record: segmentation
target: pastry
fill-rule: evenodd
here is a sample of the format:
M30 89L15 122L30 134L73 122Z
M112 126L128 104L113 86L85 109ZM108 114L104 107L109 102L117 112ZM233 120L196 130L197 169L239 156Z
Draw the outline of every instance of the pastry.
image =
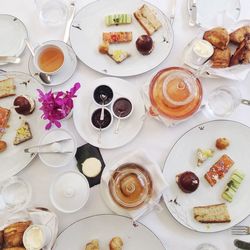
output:
M196 152L197 160L197 166L201 166L207 159L213 157L214 153L214 150L212 149L204 149L198 148Z
M19 128L17 130L16 135L14 141L14 143L12 144L16 145L20 144L31 139L32 139L32 135L29 124L28 122L23 122Z
M10 115L11 110L10 112L10 110L6 108L0 107L0 140L1 138L5 132L6 127L7 129L8 122Z
M116 237L112 238L109 244L109 246L110 250L122 250L123 244L123 242L121 238L119 237Z
M127 14L112 14L114 15L109 15L105 17L105 24L108 26L115 25L126 24L130 24L132 22L132 18L131 15Z
M216 141L216 148L220 150L226 149L229 145L230 143L228 139L226 138L218 138Z
M233 32L230 35L230 41L235 44L239 45L245 38L248 35L250 35L250 25L246 26L244 26L237 29Z
M111 58L117 63L121 63L122 62L130 56L131 55L127 52L123 50L115 50L113 51L108 53L108 54L110 57Z
M3 248L3 250L26 250L26 248L22 247L12 247L8 248Z
M86 244L85 250L99 250L99 244L98 240L92 240L92 241Z
M229 35L226 29L222 27L217 27L215 28L214 28L205 32L203 38L203 39L208 41L209 42L214 46L219 49L223 50L227 48L229 41Z
M212 63L212 67L215 68L224 68L229 67L230 62L231 52L229 47L225 48L227 49L222 50L217 48L215 49L213 54L211 58Z
M4 141L0 140L0 153L6 150L7 146L7 143Z
M35 109L35 103L34 99L27 95L21 95L16 97L13 104L15 107L15 111L19 114L24 115L28 115L32 113Z
M179 174L176 177L176 182L181 190L185 193L191 193L195 191L198 188L199 184L199 179L194 173L190 171L186 171L186 172Z
M226 204L222 203L223 204L219 204L204 206L198 206L193 208L194 218L196 220L199 222L204 223L227 223L231 221L230 216L228 212Z
M99 47L98 49L101 54L108 54L109 48L109 43L106 41L104 41Z
M11 96L15 95L15 92L16 86L15 86L12 78L10 78L0 81L0 98Z
M0 249L2 249L4 244L4 235L3 231L0 231Z
M9 248L12 247L19 247L23 246L23 240L22 242L23 235L26 229L31 225L31 221L27 221L23 222L18 222L10 225L4 229L4 241L5 247Z
M221 157L209 170L204 176L205 178L211 186L214 186L217 182L218 179L222 179L224 176L232 166L234 163L234 161L227 155L225 154L221 156Z
M136 41L136 47L139 52L143 55L148 55L152 52L154 43L153 42L152 38L148 35L141 35Z
M243 180L245 176L246 175L238 170L235 170L232 175L229 182L227 184L223 193L222 194L222 198L229 202L232 202L233 199Z
M230 62L230 66L236 65L239 64L246 64L250 63L250 35L248 35L240 44L238 48L236 50L234 54L231 58Z
M103 32L103 41L106 42L111 43L109 44L116 43L124 43L132 41L132 32Z
M153 10L152 10L145 4L135 12L134 11L134 15L137 20L142 27L146 32L149 35L151 35L159 29L162 25L160 21L157 18Z

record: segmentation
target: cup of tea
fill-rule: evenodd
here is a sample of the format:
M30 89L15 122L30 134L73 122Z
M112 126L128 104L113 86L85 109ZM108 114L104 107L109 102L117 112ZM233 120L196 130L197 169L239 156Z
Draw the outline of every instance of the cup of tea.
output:
M36 68L41 72L52 75L58 73L63 66L64 64L64 53L62 49L58 46L53 44L45 44L40 46L35 50L35 54L33 58L33 62Z

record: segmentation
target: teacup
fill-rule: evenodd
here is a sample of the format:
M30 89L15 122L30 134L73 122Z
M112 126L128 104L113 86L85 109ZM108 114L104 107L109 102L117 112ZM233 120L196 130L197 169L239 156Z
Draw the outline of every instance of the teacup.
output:
M38 71L47 74L52 75L57 73L60 71L64 64L64 60L65 56L63 50L63 49L56 45L52 44L44 44L35 49L35 54L33 58L33 62Z

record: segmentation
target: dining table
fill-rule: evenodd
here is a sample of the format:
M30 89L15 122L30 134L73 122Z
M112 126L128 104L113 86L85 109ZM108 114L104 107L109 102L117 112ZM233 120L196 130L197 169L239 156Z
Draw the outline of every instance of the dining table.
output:
M59 220L59 233L76 221L89 216L100 214L110 214L114 213L106 206L101 195L99 185L91 186L89 199L84 207L75 213L63 213L55 209L50 200L49 195L50 185L59 174L71 170L77 170L75 158L64 167L56 168L46 166L39 158L35 157L30 164L17 175L30 183L32 190L32 197L29 207L45 207L55 212ZM100 149L107 168L111 162L131 152L141 149L163 169L166 158L175 142L187 131L197 125L217 118L209 116L205 108L190 118L171 127L167 127L160 122L149 117L145 120L142 128L138 135L130 142L123 146L113 149ZM191 230L183 226L175 220L168 210L162 199L160 203L161 209L156 209L144 216L139 220L157 235L167 249L172 250L195 250L200 243L211 243L221 250L230 250L236 249L232 242L237 238L250 242L249 236L236 236L232 234L230 229L214 233L202 233ZM176 0L176 6L173 24L174 38L173 47L168 57L157 67L145 73L135 76L123 77L140 90L144 83L148 81L153 74L164 68L175 66L183 66L183 48L200 32L200 28L189 26L188 21L187 0ZM63 40L64 25L52 26L42 24L39 19L34 0L0 0L0 13L10 14L22 20L28 31L29 39L34 46L50 40ZM244 80L238 81L220 78L200 78L204 92L204 102L206 102L207 95L218 86L230 84L239 88L244 99L250 99L250 73ZM90 83L106 75L97 72L78 60L77 68L72 77L63 84L52 87L54 91L67 90L76 82L80 82L83 89L86 83ZM246 105L240 105L233 113L223 119L233 120L250 126L250 108ZM17 71L24 72L29 74L28 63L30 56L30 51L26 48L21 57L21 63L15 64L1 65L1 69L7 71ZM156 6L167 16L171 17L174 0L147 0ZM77 142L77 147L86 143L77 132L72 118L62 122L62 128L72 132ZM239 19L250 19L250 0L241 0L241 10ZM76 12L93 0L75 0ZM250 218L247 218L239 224L250 225ZM46 91L51 89L50 85L45 87ZM84 41L81 46L85 46Z

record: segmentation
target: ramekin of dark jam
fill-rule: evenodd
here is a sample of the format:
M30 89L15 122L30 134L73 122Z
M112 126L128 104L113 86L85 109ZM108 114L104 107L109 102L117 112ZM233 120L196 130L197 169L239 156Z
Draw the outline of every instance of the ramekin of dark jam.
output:
M123 119L128 118L131 114L133 110L133 106L130 100L124 97L120 97L113 102L112 107L113 115L117 118Z
M104 108L104 119L102 120L100 120L101 114L101 108L97 108L92 114L91 119L91 123L94 128L99 130L102 129L102 130L106 129L112 124L113 120L113 118L111 113L108 108Z
M106 106L110 104L113 98L113 91L109 86L105 85L100 85L94 90L93 97L95 102L99 105L101 105Z

